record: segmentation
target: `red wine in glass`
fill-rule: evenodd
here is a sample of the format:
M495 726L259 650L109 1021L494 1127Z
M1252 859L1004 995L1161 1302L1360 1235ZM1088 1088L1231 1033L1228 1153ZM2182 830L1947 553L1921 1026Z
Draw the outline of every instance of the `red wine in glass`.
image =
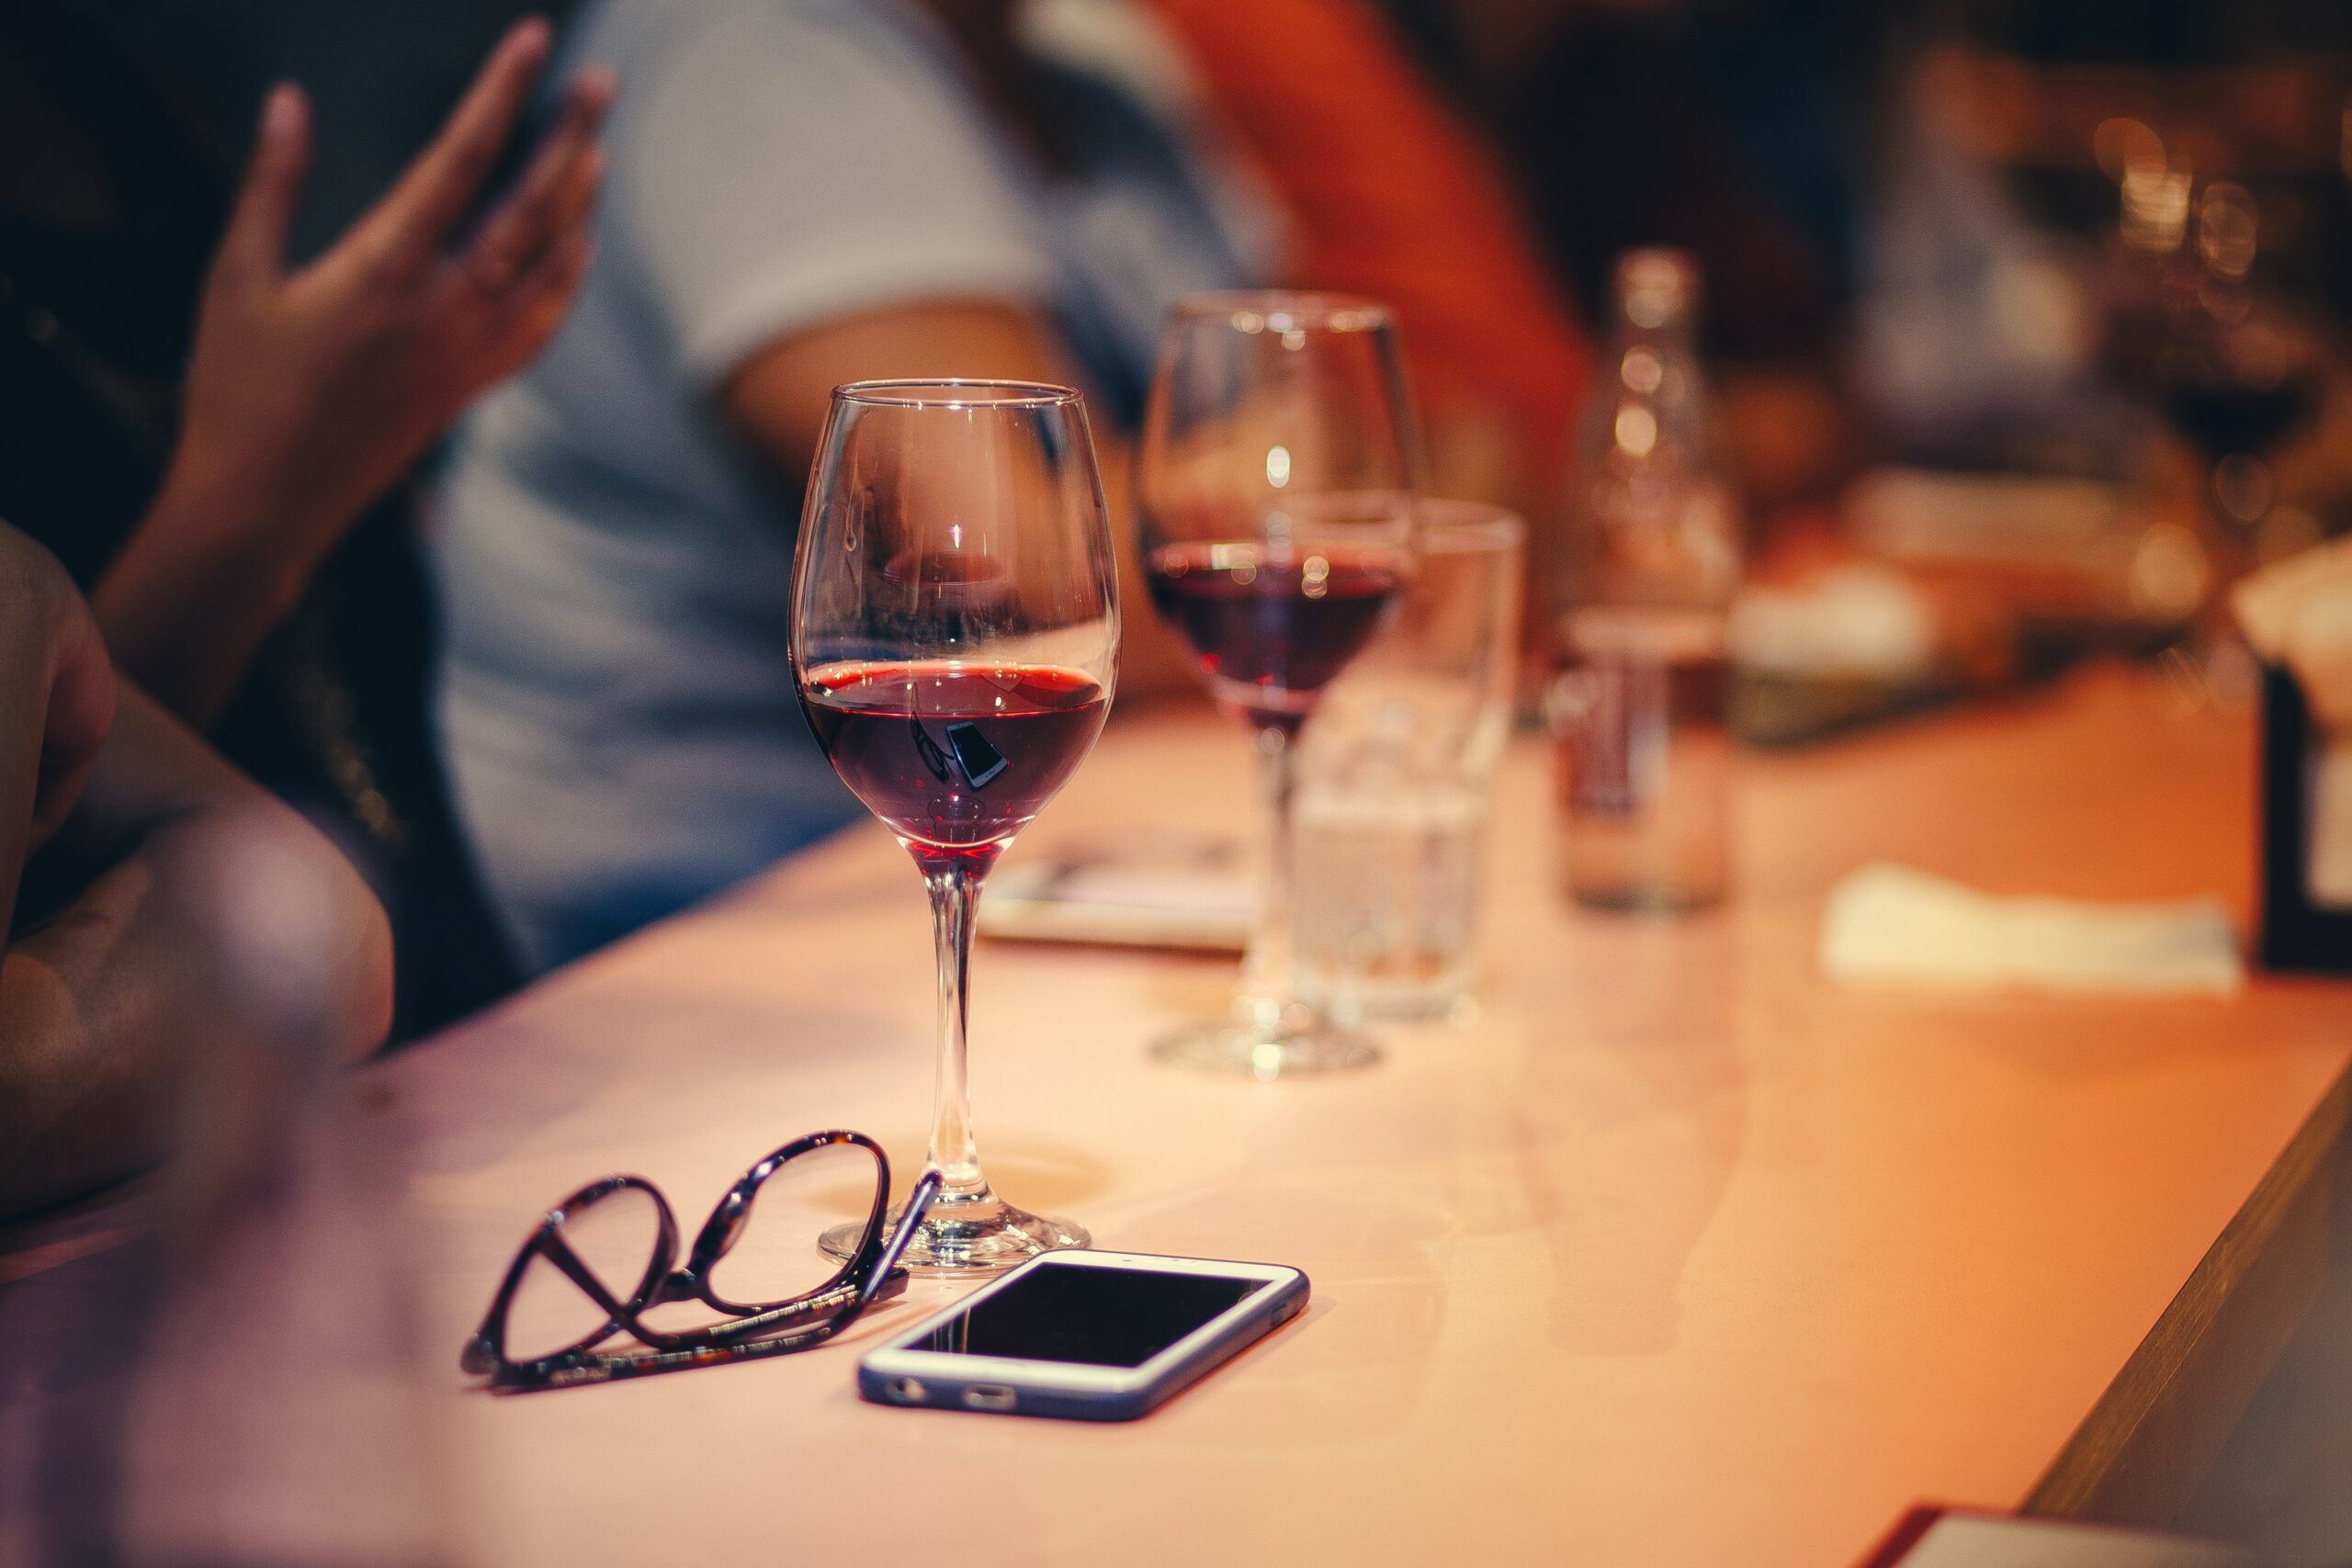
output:
M1044 1251L1089 1245L1083 1225L1006 1201L982 1170L968 1086L967 992L977 899L994 861L1070 778L1102 728L1117 677L1120 626L1115 556L1082 400L1075 389L1032 382L954 380L861 382L835 388L810 479L796 550L787 642L801 710L840 777L910 854L932 906L936 984L936 1051L928 1165L941 1184L902 1260L912 1272L969 1277L1011 1268ZM819 1241L831 1258L851 1258L865 1243L862 1225L834 1225Z
M1259 909L1238 993L1225 1018L1202 1020L1154 1043L1154 1057L1183 1066L1267 1077L1363 1067L1378 1058L1368 1039L1334 1022L1295 990L1291 948L1292 804L1296 778L1293 747L1325 691L1379 631L1411 575L1419 448L1391 312L1375 301L1346 296L1258 291L1192 296L1170 312L1148 400L1136 478L1148 591L1159 617L1188 644L1205 685L1221 708L1250 722L1264 800Z
M1279 547L1259 542L1187 542L1155 549L1148 559L1148 589L1157 610L1182 632L1216 694L1258 720L1295 728L1317 697L1373 637L1407 580L1403 551L1372 547Z
M1108 713L1108 695L1094 679L1080 671L1049 666L964 663L935 660L885 663L847 662L817 668L807 674L805 711L823 750L848 787L924 861L990 861L1062 785L1091 750Z
M2177 380L2163 389L2164 409L2169 423L2214 458L2242 452L2259 456L2269 451L2315 415L2321 401L2320 390L2312 378L2293 376L2268 382L2224 377L2205 377Z

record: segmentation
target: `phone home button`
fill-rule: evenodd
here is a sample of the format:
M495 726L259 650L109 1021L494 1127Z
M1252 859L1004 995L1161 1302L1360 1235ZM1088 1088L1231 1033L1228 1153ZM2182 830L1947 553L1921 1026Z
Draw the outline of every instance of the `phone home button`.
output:
M961 1396L963 1404L972 1409L987 1411L1009 1411L1015 1407L1017 1396L1013 1389L1005 1385L985 1384L972 1384L964 1389Z

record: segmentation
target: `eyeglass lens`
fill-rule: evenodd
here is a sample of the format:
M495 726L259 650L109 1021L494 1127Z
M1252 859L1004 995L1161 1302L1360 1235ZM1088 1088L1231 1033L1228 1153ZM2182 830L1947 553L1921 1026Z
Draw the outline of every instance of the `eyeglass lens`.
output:
M826 1287L844 1272L844 1266L818 1250L817 1236L827 1227L845 1222L862 1224L881 1201L882 1167L871 1150L851 1144L820 1145L787 1161L769 1176L752 1200L747 1223L731 1247L711 1270L711 1288L725 1300L743 1304L767 1304L798 1297Z
M639 1188L622 1187L571 1213L559 1225L560 1234L579 1259L616 1300L627 1303L644 1287L659 1245L659 1211L651 1195ZM506 1355L511 1361L528 1362L579 1348L599 1337L608 1323L603 1309L543 1253L534 1252L510 1303L506 1320Z

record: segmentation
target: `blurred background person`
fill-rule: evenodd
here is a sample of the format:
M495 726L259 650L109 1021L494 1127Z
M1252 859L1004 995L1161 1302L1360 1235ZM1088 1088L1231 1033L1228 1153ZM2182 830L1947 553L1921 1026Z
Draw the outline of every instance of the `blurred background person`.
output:
M1006 0L605 0L580 14L571 57L614 65L630 84L611 125L612 175L594 267L575 316L540 362L483 404L465 428L442 501L447 526L435 558L449 630L439 710L466 824L508 929L529 967L558 963L730 883L860 815L805 730L786 659L787 580L802 484L834 384L894 376L1009 377L1082 385L1114 487L1168 306L1188 291L1263 281L1277 265L1278 220L1204 124L1166 40L1141 11L1097 0L1022 6ZM1151 615L1129 615L1125 691L1181 678Z
M235 190L205 135L97 12L78 5L9 5L0 10L0 373L11 415L11 439L0 456L0 513L52 547L91 595L100 626L122 668L269 787L326 824L374 880L401 934L399 1032L419 1032L498 995L513 975L457 838L424 719L423 684L431 636L403 473L476 393L525 363L555 329L588 262L587 220L602 168L594 137L611 83L587 76L568 95L546 140L499 201L487 191L550 47L544 23L510 31L435 141L332 249L300 267L286 260L308 154L310 109L298 88L269 93L243 188Z
M1567 439L1590 359L1576 313L1550 276L1490 148L1440 96L1382 13L1366 0L1151 0L1182 46L1217 116L1275 191L1298 239L1281 279L1295 286L1370 295L1394 308L1429 450L1430 493L1493 502L1541 519L1556 503Z
M392 953L384 914L365 886L325 840L224 762L134 687L118 684L93 615L55 559L16 530L0 525L0 921L7 944L0 964L0 1219L15 1219L91 1190L157 1157L184 1080L181 1049L235 1021L218 974L226 959L204 912L221 908L224 841L296 869L315 892L300 935L322 993L314 1017L317 1049L343 1060L356 1059L382 1041L390 1020Z

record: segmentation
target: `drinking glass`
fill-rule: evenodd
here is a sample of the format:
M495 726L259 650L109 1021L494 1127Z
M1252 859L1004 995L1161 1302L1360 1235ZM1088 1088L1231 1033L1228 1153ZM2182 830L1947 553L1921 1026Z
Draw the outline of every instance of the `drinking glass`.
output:
M808 492L794 568L790 657L802 708L837 773L910 852L930 894L936 940L938 1034L934 1111L928 1160L942 1184L904 1258L916 1273L959 1274L1002 1270L1041 1251L1088 1245L1087 1232L1069 1221L1029 1213L998 1198L979 1166L967 1082L967 986L974 905L987 871L1087 755L1103 723L1115 684L1119 623L1114 553L1088 423L1080 394L1063 387L998 381L882 381L835 389ZM825 1250L848 1258L862 1239L855 1226L826 1232Z
M1300 999L1293 983L1291 888L1295 746L1323 690L1378 631L1411 574L1418 443L1389 311L1373 301L1338 296L1262 292L1196 295L1175 308L1165 333L1148 406L1137 483L1143 552L1153 604L1190 645L1213 698L1251 726L1264 792L1261 901L1238 992L1229 1016L1192 1026L1155 1044L1159 1060L1268 1077L1363 1066L1377 1057L1369 1042Z
M2207 506L2224 573L2233 577L2259 563L2276 486L2271 463L2277 450L2318 415L2325 400L2324 374L2308 336L2262 282L2256 267L2259 216L2255 198L2243 186L2212 181L2199 190L2188 271L2194 281L2192 295L2175 300L2174 331L2158 358L2161 407L2166 422L2198 454L2204 469Z
M1297 973L1304 996L1341 1021L1457 1017L1471 996L1489 794L1511 725L1524 577L1525 523L1512 512L1477 502L1431 500L1421 502L1418 568L1394 622L1331 687L1302 747L1295 839Z

